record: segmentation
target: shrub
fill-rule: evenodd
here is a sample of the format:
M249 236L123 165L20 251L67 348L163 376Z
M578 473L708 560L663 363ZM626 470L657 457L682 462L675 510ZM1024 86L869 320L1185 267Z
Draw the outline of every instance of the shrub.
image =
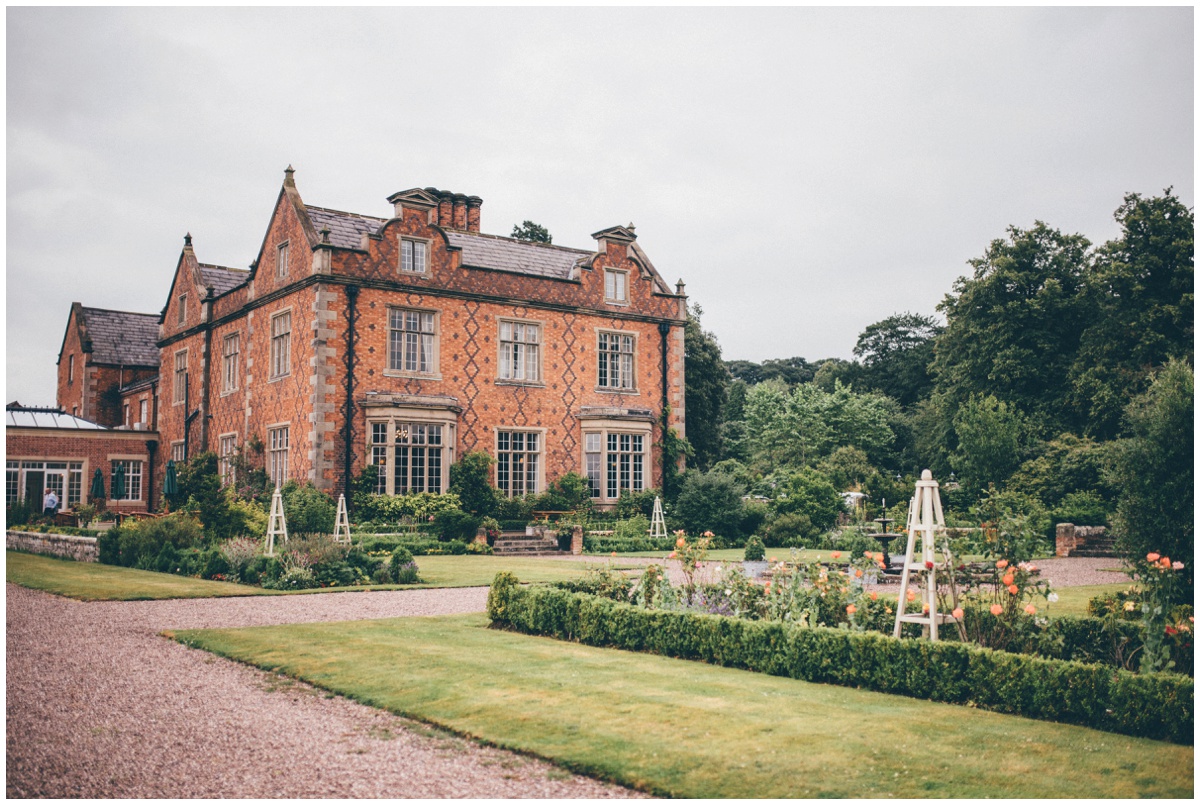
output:
M473 451L465 454L450 467L450 483L449 490L459 496L463 510L480 518L493 515L499 503L499 492L489 483L490 467L495 461L484 451Z
M6 524L9 528L15 525L25 525L40 515L41 511L35 502L28 500L18 500L7 505L6 512Z
M1092 491L1071 492L1065 496L1061 502L1051 513L1051 523L1071 523L1076 525L1093 526L1102 526L1107 524L1110 512L1110 508L1106 501L1098 494Z
M822 531L814 526L810 518L803 514L782 514L771 518L762 530L764 543L769 547L805 547L816 542L821 537Z
M637 515L628 519L618 521L614 527L613 538L617 540L635 540L642 539L648 536L650 528L650 522L648 518L641 515Z
M497 506L494 516L503 524L506 529L512 524L519 524L514 527L523 528L525 524L531 521L534 508L535 496L502 497Z
M769 507L764 502L746 501L743 505L740 532L745 535L756 534L762 529L769 515Z
M396 496L361 493L356 492L356 515L360 522L373 522L387 523L389 528L402 523L426 524L439 513L446 510L461 508L458 495L451 493L438 494L425 492Z
M249 567L261 556L261 543L254 539L241 537L222 542L218 549L228 568L227 575L233 579L255 584L259 582L258 577L251 578L248 574Z
M266 589L280 590L301 589L311 589L320 586L311 568L303 567L292 567L283 571L277 577L265 579L261 585Z
M585 532L583 539L583 548L585 553L597 554L622 553L645 551L669 551L673 549L675 544L675 537L652 538L645 535L639 538L620 539L613 537L598 536L590 535Z
M804 469L787 477L775 490L776 495L770 506L775 515L799 514L808 517L812 528L820 534L836 525L838 515L844 508L841 496L826 476L816 470Z
M549 485L548 490L535 498L534 509L538 511L573 511L582 513L590 511L592 505L590 487L586 478L572 471L561 476Z
M659 491L655 489L648 489L641 492L623 491L617 502L616 511L617 516L622 519L632 518L638 515L642 515L648 520L652 517L655 499L660 495Z
M742 532L743 505L741 499L741 490L735 480L728 475L711 471L707 473L687 472L673 510L673 514L689 534L698 535L706 531L711 531L729 540L740 540Z
M744 561L763 561L765 557L765 547L761 539L757 536L751 536L745 545L744 554Z
M211 579L217 576L228 578L231 574L231 569L228 562L222 553L219 548L210 548L203 554L202 563L200 569L200 574L203 578Z
M289 535L319 534L332 535L336 514L336 505L329 495L315 488L311 483L299 484L294 481L288 481L281 490L282 494Z
M418 567L411 554L404 546L399 546L392 553L390 564L392 582L398 584L414 584L420 582Z
M490 555L494 554L494 549L489 545L485 543L471 542L466 544L466 553L470 554L485 555Z
M494 625L591 645L647 652L816 682L842 685L945 702L968 704L984 709L1185 744L1193 743L1194 705L1193 679L1179 675L1155 673L1138 675L1104 666L1005 653L948 641L900 640L873 633L673 611L654 610L551 587L522 589L516 578L507 573L494 581L488 597L488 613Z
M165 545L170 544L176 551L200 544L204 536L200 523L194 518L185 514L172 514L164 517L127 522L119 528L118 544L118 564L129 567L151 567Z
M558 582L555 586L565 590L586 593L617 601L628 602L633 585L631 580L618 571L606 565L589 565L580 579Z
M480 518L465 511L457 510L445 510L436 515L434 522L434 529L440 540L445 541L455 540L468 541L473 540L477 529L481 521Z

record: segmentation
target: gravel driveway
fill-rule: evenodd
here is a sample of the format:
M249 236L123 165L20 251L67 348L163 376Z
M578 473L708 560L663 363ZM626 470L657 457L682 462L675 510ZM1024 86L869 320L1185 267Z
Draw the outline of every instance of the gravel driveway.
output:
M313 797L515 798L519 797L588 798L639 796L636 792L570 774L542 761L479 745L369 707L181 645L156 634L166 628L226 627L482 611L487 591L482 588L120 603L82 603L9 584L7 588L7 796L16 797L308 798Z

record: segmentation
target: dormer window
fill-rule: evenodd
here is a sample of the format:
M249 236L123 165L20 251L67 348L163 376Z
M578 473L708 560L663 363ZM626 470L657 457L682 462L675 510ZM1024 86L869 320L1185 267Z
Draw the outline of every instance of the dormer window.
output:
M605 269L605 302L623 304L628 303L627 286L627 280L628 276L627 272L617 270Z
M183 294L178 297L178 325L184 325L186 321L187 294Z
M284 242L278 246L277 253L277 278L286 278L288 274L288 242Z
M417 273L422 274L426 273L427 257L427 244L423 241L402 238L400 242L400 270L407 273Z

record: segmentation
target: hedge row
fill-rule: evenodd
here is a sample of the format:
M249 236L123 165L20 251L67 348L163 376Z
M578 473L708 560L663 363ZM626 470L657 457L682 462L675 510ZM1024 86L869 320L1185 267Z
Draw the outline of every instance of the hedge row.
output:
M546 587L522 589L514 575L501 573L492 584L487 607L493 623L520 631L597 646L647 652L815 682L834 684L969 706L1049 721L1078 724L1102 730L1187 744L1193 744L1194 696L1192 678L1174 674L1134 674L1105 666L994 651L959 643L893 638L878 634L682 612L650 610L589 595Z
M615 552L622 553L640 551L660 551L667 552L675 549L676 537L658 537L623 538L611 536L594 536L584 533L583 548L585 553L604 554Z
M467 552L466 543L460 540L441 541L432 538L401 536L370 536L364 535L354 542L366 553L391 553L398 547L404 547L414 556L441 555L461 555Z

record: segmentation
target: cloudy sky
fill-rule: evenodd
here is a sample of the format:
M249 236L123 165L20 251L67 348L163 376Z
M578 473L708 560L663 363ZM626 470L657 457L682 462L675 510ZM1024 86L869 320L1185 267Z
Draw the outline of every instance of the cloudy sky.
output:
M70 304L158 313L186 232L192 232L200 261L245 268L256 252L287 165L294 164L300 195L311 204L386 217L388 194L429 185L483 197L483 231L506 236L523 218L542 223L563 246L592 247L591 231L632 222L647 253L670 283L682 277L728 359L848 357L864 326L897 312L929 313L990 240L1039 219L1099 242L1117 235L1111 215L1127 192L1158 194L1168 185L1193 206L1193 9L656 9L98 10L7 9L7 400L53 405L55 366Z

